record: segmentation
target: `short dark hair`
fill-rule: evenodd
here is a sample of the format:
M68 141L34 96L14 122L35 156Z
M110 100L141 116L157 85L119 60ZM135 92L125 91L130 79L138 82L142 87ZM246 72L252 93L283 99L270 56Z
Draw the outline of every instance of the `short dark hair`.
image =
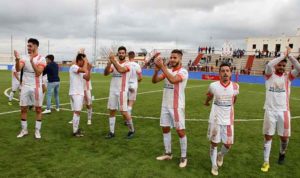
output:
M283 62L287 63L287 59L286 58L282 60L279 62Z
M31 43L38 46L39 48L39 41L38 40L34 38L29 38L31 39L27 39L29 40L26 42Z
M77 62L84 59L86 56L87 55L83 54L79 53L80 54L77 54L76 58L76 62Z
M133 58L135 55L134 51L129 51L128 54L129 58Z
M118 51L123 50L125 50L125 53L127 51L126 47L122 46L121 45L118 49Z
M54 55L50 54L45 57L46 58L53 62L54 60Z
M219 68L219 72L220 72L222 67L226 66L230 68L230 64L226 62L223 63L222 62Z
M174 49L174 51L173 49L171 53L175 53L181 55L182 56L183 55L182 50L176 49Z

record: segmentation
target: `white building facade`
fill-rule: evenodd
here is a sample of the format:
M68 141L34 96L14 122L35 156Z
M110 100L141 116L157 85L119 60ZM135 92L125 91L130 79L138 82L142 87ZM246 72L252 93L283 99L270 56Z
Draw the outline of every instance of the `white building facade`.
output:
M292 53L295 53L295 55L299 55L300 51L300 28L298 28L295 36L289 36L283 35L279 37L252 37L246 38L246 40L247 50L248 54L254 54L256 50L257 51L265 52L268 51L273 53L276 52L282 52L287 48L285 47L289 45L292 49Z

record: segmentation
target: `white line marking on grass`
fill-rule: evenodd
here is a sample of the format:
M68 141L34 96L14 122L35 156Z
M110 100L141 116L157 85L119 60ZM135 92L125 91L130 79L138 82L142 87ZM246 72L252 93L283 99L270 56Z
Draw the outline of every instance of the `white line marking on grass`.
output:
M8 91L12 88L9 88L4 91L4 95L8 97L9 99L9 96ZM13 97L13 100L20 101L18 99Z

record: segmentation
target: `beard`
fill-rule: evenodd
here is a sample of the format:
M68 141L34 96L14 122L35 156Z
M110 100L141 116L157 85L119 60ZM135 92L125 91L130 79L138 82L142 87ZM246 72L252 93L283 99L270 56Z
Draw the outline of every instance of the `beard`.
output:
M119 56L119 60L123 61L125 58L124 56Z
M175 68L179 66L179 62L174 64L173 62L172 67Z

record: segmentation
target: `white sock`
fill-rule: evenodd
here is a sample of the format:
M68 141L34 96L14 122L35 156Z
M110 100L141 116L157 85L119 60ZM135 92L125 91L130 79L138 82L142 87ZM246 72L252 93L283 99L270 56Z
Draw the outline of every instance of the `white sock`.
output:
M281 154L285 154L286 152L289 140L288 138L286 142L284 142L280 141L281 145L280 143L280 152Z
M88 120L91 120L92 118L92 108L88 109L87 110L88 116Z
M229 149L228 149L223 145L222 144L221 153L223 157L226 153L228 153Z
M23 130L27 130L27 120L21 120L21 126Z
M264 162L265 162L269 163L269 159L271 148L272 140L266 141L268 140L265 140L264 145Z
M80 116L78 116L78 115L74 113L73 116L73 133L76 133L77 132L79 128Z
M14 94L15 93L11 91L9 97L9 101L11 102L13 98Z
M181 152L181 157L185 157L184 158L186 157L187 149L187 139L186 134L184 137L180 138L180 142Z
M41 120L36 120L36 122L35 126L36 130L40 131L42 122Z
M131 119L127 121L127 125L130 131L134 132L134 129L132 117Z
M217 158L217 147L210 146L210 155L212 166L213 167L217 166L216 160Z
M163 133L163 140L166 154L167 153L171 153L171 132L167 132L169 133Z
M128 106L127 110L128 108L128 113L131 117L132 113L132 107L130 106Z
M109 120L109 125L111 134L112 133L114 133L115 127L115 125L116 117L110 117Z

